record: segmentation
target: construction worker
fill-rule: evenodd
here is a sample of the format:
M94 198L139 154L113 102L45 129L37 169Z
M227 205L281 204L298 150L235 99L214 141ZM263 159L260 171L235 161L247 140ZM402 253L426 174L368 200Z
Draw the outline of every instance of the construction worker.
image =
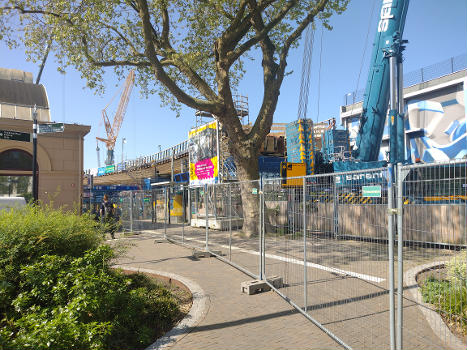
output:
M105 224L106 226L106 233L110 233L110 234L113 240L115 237L114 235L116 230L115 213L115 209L107 194L105 194L103 198L103 201L100 208L100 214L101 222Z

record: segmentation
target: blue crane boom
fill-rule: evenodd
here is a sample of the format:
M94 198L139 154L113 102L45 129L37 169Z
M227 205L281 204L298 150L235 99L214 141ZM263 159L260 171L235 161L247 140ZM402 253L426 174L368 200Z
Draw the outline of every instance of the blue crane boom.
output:
M401 107L403 102L401 80L402 74L401 70L403 43L402 38L409 0L383 0L372 53L371 64L365 91L362 114L354 152L354 157L362 162L370 162L377 161L380 149L390 97L391 97L391 105L389 115L389 123L391 143L390 150L390 162L402 161L404 157L404 148L403 144L404 138L403 119Z

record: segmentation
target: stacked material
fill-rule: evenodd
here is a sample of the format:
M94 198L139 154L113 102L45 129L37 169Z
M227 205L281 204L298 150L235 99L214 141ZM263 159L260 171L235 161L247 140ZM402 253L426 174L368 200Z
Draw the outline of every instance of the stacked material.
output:
M311 119L299 119L288 124L287 123L286 130L287 154L287 161L293 163L306 163L307 174L314 174L315 161L314 150L313 123Z
M342 154L349 151L349 136L347 130L330 129L325 131L322 138L322 146L321 150L325 162L330 162L334 160L336 154Z

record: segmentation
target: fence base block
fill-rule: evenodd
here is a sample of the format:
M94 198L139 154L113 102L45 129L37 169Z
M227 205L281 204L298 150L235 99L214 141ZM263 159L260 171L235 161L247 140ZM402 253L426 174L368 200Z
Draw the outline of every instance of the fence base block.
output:
M270 291L271 289L270 285L263 280L255 280L251 281L241 282L241 292L250 295L258 293ZM282 277L272 276L266 280L276 288L282 288L283 283Z
M197 258L195 259L202 258L211 257L217 255L222 255L222 252L220 251L203 251L193 250L192 254L193 258Z

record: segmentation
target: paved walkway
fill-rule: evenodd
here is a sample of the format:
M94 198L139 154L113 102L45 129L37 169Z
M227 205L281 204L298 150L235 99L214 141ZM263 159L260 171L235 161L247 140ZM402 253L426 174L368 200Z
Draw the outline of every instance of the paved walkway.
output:
M126 239L132 243L126 257L119 260L119 264L129 266L168 272L180 275L193 281L201 286L209 298L208 309L205 316L194 329L171 346L170 350L188 349L192 350L201 349L205 350L238 349L343 349L322 331L298 313L274 292L270 292L249 296L240 292L240 283L252 278L215 258L204 258L197 260L191 259L192 251L177 245L166 243L154 243L154 235L141 235L136 239Z

